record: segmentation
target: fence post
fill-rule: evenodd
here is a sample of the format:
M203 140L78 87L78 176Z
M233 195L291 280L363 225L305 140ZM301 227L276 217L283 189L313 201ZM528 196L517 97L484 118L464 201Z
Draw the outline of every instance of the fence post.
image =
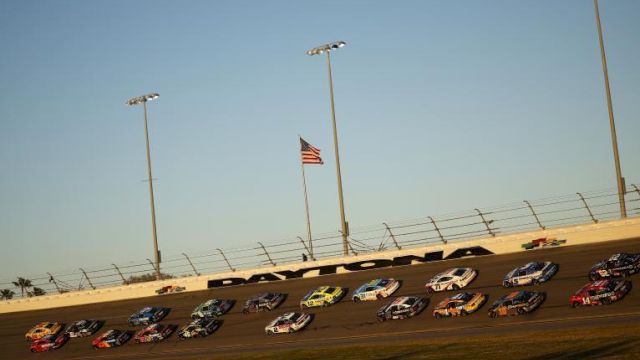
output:
M545 226L542 225L537 215L532 206L529 202L530 201L525 200L524 201L528 206L537 222L539 226L542 230L544 230L546 229Z
M488 222L485 218L483 213L477 208L474 209L478 212L478 214L481 218L487 229L487 230L492 237L495 237L496 235L492 230L489 225L489 224L493 223L494 220L489 220Z
M264 245L260 242L257 243L262 247L262 248L264 252L264 256L265 255L267 256L268 260L272 265L272 266L276 266L276 264L272 259L268 253Z
M431 221L442 242L445 244L447 244L447 241L443 236L440 230L436 224L435 220L430 216L427 217L431 220Z
M56 280L55 279L51 273L47 272L47 273L49 276L50 277L49 282L54 284L55 287L58 292L58 293L62 294L63 293L59 287Z
M598 221L594 216L587 203L585 199L581 193L579 192L575 193L579 196L583 203L591 218L594 223L598 223Z
M396 239L394 234L392 233L391 229L386 222L383 222L383 224L386 228L390 235L395 245L398 250L401 250L401 245L400 247Z
M186 253L182 253L182 256L183 254L191 266L194 272L197 276L200 276L200 273L198 272L188 256L187 255Z
M223 252L220 248L215 249L218 250L225 261L232 272L235 272L236 270L236 269L232 267L229 261Z
M154 263L148 258L146 260L149 262L152 267L153 270L157 272L157 270ZM160 279L161 281L162 277L160 274Z
M112 264L121 278L123 282L123 284L127 285L127 282L120 270L113 262Z
M316 260L313 254L309 249L305 242L302 238L303 237L297 236L297 239L299 239L312 260L314 261Z
M84 269L80 268L79 269L81 270L85 277L91 287L91 288L95 290L96 288L92 283L90 279Z

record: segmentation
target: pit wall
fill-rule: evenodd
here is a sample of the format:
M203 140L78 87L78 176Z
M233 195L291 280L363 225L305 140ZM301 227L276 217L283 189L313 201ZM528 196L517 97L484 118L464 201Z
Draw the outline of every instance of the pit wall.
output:
M170 285L184 287L186 291L196 291L257 282L285 280L289 278L312 277L328 274L345 273L369 269L407 264L407 258L416 257L410 264L472 256L515 253L558 246L568 246L626 239L640 237L640 216L629 219L579 225L464 241L460 241L447 244L433 244L423 247L416 247L408 249L392 250L312 261L303 262L238 271L142 283L90 290L76 291L67 293L4 301L0 302L0 314L5 313L36 310L149 297L158 297L155 290ZM526 244L534 249L527 250L522 246ZM536 239L547 239L541 242ZM286 285L282 284L283 292Z

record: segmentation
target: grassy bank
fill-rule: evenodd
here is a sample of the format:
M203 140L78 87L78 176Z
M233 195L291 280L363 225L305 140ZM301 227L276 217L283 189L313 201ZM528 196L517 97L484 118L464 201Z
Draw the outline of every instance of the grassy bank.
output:
M240 354L228 354L217 356L196 357L199 360L236 359L258 360L277 359L295 360L310 359L369 359L373 360L412 359L460 359L481 358L494 360L501 359L523 359L536 360L559 359L640 359L640 324L632 326L564 330L510 334L495 336L482 336L446 338L431 340L420 340L407 343L396 342L386 345L332 346L296 350L276 350L266 353L244 352Z

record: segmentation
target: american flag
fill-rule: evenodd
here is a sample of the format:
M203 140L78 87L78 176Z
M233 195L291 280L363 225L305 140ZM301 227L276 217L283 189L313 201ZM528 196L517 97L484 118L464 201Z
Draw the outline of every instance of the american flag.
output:
M320 156L320 149L313 146L300 137L302 164L323 164L322 158Z

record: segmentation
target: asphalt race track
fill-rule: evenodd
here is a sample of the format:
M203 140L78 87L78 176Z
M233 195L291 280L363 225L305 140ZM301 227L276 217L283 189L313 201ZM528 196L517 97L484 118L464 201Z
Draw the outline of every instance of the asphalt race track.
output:
M308 348L334 345L380 343L412 339L422 339L446 336L464 336L468 334L493 334L510 333L522 331L624 324L640 322L640 275L631 276L634 287L622 301L606 306L571 309L568 302L570 295L588 282L587 274L592 265L616 252L640 252L640 239L535 250L507 255L478 257L320 277L240 286L204 291L168 295L142 299L38 311L0 315L0 359L23 359L169 358L255 351L302 347ZM376 312L388 299L376 302L352 303L349 295L332 307L310 309L316 317L302 333L266 336L263 329L274 317L285 312L299 310L299 301L311 288L322 285L333 285L347 287L352 291L364 282L377 277L393 277L403 281L402 287L393 295L426 295L423 286L430 277L441 271L454 266L473 267L479 271L479 277L464 290L489 294L489 300L478 312L462 318L435 319L431 314L434 305L453 292L430 294L430 303L423 313L414 318L381 323L376 320ZM84 318L104 319L107 323L99 332L110 328L131 329L126 322L132 313L145 306L160 306L171 307L172 311L163 322L182 326L189 321L190 312L201 302L212 297L237 299L238 304L222 317L224 322L219 330L207 338L180 341L175 334L163 342L155 344L135 344L131 341L119 348L95 350L90 345L92 338L73 339L61 349L41 354L31 354L23 333L39 321L56 321L67 323ZM529 261L552 261L561 265L558 273L547 283L535 286L537 290L547 291L547 299L536 312L528 315L489 319L486 311L491 302L509 291L501 286L501 280L508 271ZM288 292L288 298L281 307L272 312L244 315L240 312L245 298L264 291Z

